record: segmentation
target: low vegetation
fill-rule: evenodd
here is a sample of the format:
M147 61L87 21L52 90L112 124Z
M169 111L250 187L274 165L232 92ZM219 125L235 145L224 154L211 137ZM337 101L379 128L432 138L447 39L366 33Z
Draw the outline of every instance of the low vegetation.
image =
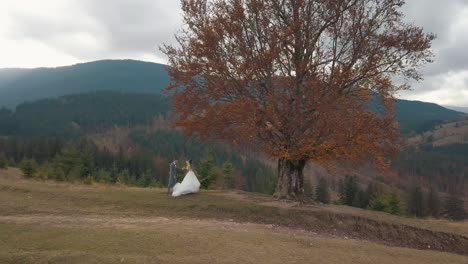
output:
M125 157L121 152L113 154L108 151L102 151L89 141L77 141L59 146L55 154L38 164L35 159L29 159L27 152L20 154L19 148L10 148L11 152L24 157L17 165L13 159L10 163L6 158L1 158L5 164L19 167L25 177L46 180L65 181L72 182L113 184L142 187L166 187L168 161L162 160L155 163L147 153L142 152L130 158ZM467 216L464 207L464 202L460 195L453 194L441 199L437 191L431 189L427 191L416 185L408 188L405 193L400 193L381 184L372 181L365 187L356 176L348 175L338 183L338 198L331 197L332 191L326 178L320 178L315 189L303 197L305 202L314 200L319 203L327 204L331 203L340 204L365 209L412 217L443 217L455 220L464 220ZM196 161L196 171L203 189L242 189L250 191L257 191L269 194L273 193L275 182L274 174L261 162L250 161L244 162L236 155L223 152L221 148L213 148L217 152L218 159L208 152L202 154L204 149L209 149L209 144L205 145L192 141L187 145L196 147L190 149L190 154L199 157ZM158 140L152 140L146 144L154 144L155 155L173 155L184 149L182 145L167 146L162 138ZM181 168L177 174L180 182L185 173ZM239 172L253 177L239 177ZM221 164L221 159L228 159ZM240 166L240 170L234 165Z
M91 181L110 184L118 183L131 186L148 187L163 186L167 185L169 163L175 158L193 158L195 168L204 188L234 188L271 194L274 190L275 178L271 168L263 162L254 158L245 159L235 152L219 144L205 143L195 138L188 139L179 132L172 130L158 130L149 134L142 130L136 130L129 137L133 144L129 152L120 147L117 152L112 152L107 148L99 145L92 139L83 138L63 140L55 138L26 138L20 137L0 138L0 159L5 165L19 167L27 177L31 177L61 181ZM180 169L178 177L182 179L185 173Z

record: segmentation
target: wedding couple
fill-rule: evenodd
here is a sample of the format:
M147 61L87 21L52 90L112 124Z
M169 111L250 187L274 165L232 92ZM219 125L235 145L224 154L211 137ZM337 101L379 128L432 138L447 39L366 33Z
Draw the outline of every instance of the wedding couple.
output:
M167 194L170 195L170 190L172 187L172 197L176 197L187 194L194 193L198 192L200 185L200 183L192 169L192 160L187 161L185 169L188 171L181 183L176 183L177 166L178 160L174 160L170 165L169 178L168 190Z

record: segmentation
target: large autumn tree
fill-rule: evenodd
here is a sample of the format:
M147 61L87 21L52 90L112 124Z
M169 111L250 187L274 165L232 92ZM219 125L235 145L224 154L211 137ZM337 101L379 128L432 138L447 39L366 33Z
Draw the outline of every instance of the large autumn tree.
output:
M303 191L303 168L310 159L323 164L338 160L360 161L372 160L381 165L385 165L385 157L396 145L398 129L392 118L392 107L395 93L406 88L407 80L421 79L421 66L430 61L432 56L430 48L434 35L424 33L422 28L406 23L401 8L404 4L402 0L182 0L184 26L176 36L179 45L162 47L169 60L169 72L172 79L171 88L174 92L174 104L178 115L174 125L208 138L230 140L239 144L251 144L260 151L278 159L279 178L277 192L278 198L298 198ZM380 111L369 111L370 99L382 107ZM399 85L394 84L394 79L403 80Z

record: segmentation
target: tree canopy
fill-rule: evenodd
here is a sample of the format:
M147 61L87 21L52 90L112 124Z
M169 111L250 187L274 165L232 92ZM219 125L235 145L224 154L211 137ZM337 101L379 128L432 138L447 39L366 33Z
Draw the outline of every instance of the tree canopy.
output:
M179 46L164 46L163 50L169 58L169 73L173 82L169 88L175 91L174 102L178 115L175 125L183 127L188 131L212 138L228 139L241 143L256 144L258 149L279 160L279 174L278 193L280 197L293 198L302 192L303 182L302 171L307 161L311 159L324 163L341 159L356 161L371 159L382 165L385 156L396 144L398 128L393 119L392 111L395 92L407 88L406 84L396 85L393 81L394 76L401 76L403 80L421 79L420 67L431 61L432 54L430 48L434 35L424 33L422 28L406 23L402 11L404 0L181 0L185 27L176 35ZM385 109L380 115L368 111L367 102L374 96L379 97Z

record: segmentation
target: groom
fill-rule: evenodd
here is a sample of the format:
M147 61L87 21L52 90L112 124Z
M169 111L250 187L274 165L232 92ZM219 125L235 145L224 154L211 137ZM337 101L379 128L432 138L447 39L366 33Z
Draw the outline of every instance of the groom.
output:
M167 194L168 196L170 193L171 187L172 189L176 182L177 166L178 160L174 160L170 165L169 178L169 180Z

